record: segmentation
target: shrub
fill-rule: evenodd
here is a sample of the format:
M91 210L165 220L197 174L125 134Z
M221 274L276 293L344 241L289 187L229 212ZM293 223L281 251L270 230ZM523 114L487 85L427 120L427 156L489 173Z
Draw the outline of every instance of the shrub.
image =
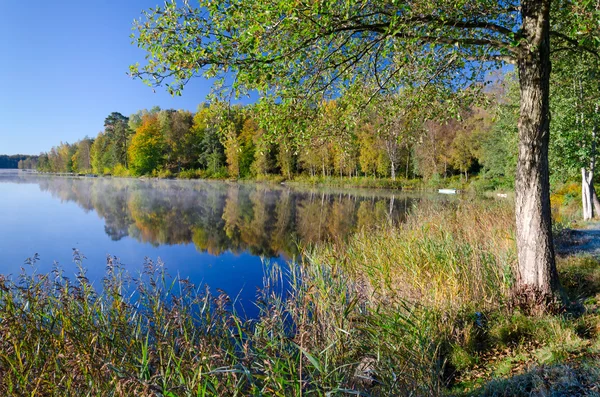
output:
M119 164L115 166L111 172L112 175L118 177L126 177L130 176L130 173L128 169L124 166L120 164Z

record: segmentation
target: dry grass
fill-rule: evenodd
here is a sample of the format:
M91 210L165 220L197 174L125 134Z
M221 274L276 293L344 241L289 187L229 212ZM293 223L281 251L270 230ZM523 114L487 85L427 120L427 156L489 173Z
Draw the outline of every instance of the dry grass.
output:
M501 305L512 284L512 268L515 263L514 226L512 207L504 202L490 201L485 202L475 201L464 201L453 203L433 203L418 206L404 224L375 231L363 231L354 236L346 243L339 246L330 245L318 248L309 255L310 260L340 268L362 282L367 293L386 303L406 300L442 310L459 309L476 302L479 310L483 311Z

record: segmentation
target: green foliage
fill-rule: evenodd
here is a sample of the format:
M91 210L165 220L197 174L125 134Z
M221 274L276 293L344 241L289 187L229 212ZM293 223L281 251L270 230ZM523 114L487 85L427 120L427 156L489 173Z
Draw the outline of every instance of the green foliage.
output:
M94 140L86 137L75 144L75 152L72 157L73 171L77 173L92 173L92 149Z
M32 169L36 169L38 168L39 160L39 156L22 156L22 158L17 162L18 169L25 169L29 170Z
M164 138L160 130L160 126L158 118L152 115L147 115L142 118L142 124L135 133L128 150L129 159L131 171L135 175L141 175L150 173L157 170L163 158L165 145Z
M29 158L35 158L35 157L23 155L0 155L0 169L13 169L22 168L20 167L19 166L19 162L27 160Z
M488 133L482 136L480 146L480 161L483 166L483 178L494 181L499 187L510 188L514 187L518 150L517 143L518 137L519 95L518 83L514 75L509 74L506 79L497 86L499 98L495 111L495 121Z
M92 169L95 174L103 174L105 169L110 169L110 164L107 164L107 157L104 153L108 153L107 148L108 144L108 140L104 133L100 133L96 138L90 150L91 154L91 163Z
M178 177L184 179L195 179L200 178L200 174L199 170L195 170L193 169L185 170L185 169L180 172L179 171Z
M106 173L124 175L130 166L116 148L129 147L136 133L129 130L129 125L140 127L144 117L153 115L159 119L162 153L143 172L136 169L134 174L149 174L162 168L182 177L255 178L278 173L289 180L307 180L338 184L327 180L334 176L354 177L360 174L380 178L381 182L349 181L345 185L385 186L391 175L391 161L394 160L394 171L405 179L409 176L423 178L425 183L433 188L446 187L465 187L452 176L461 174L476 177L471 190L478 192L497 189L512 189L517 159L517 130L519 93L515 78L510 76L493 84L487 93L488 108L470 107L461 110L461 120L446 120L432 108L424 112L436 117L437 121L406 115L410 108L402 108L402 97L388 98L387 102L377 101L360 115L351 102L359 93L349 93L335 101L327 101L309 109L302 109L303 120L295 120L297 110L267 102L255 105L229 107L222 103L202 104L195 114L183 111L153 109L138 112L129 118L113 112L107 119L105 130L94 139L86 138L72 145L63 144L40 157L38 170L51 172ZM563 151L570 150L578 153L590 147L576 142L577 134L564 134L558 127L551 147L553 158L566 160L552 162L552 173L564 179L577 177L579 163L573 163ZM557 125L575 116L565 111L555 117ZM588 135L590 130L579 129Z
M498 123L509 124L509 120L492 123L491 112L478 108L461 109L461 121L448 119L440 115L439 121L425 120L438 114L435 106L423 108L418 117L407 103L412 92L407 89L400 95L386 97L385 101L378 100L358 113L353 100L365 93L350 92L334 101L325 101L316 106L298 109L266 101L255 105L233 106L220 102L201 104L195 114L182 110L162 110L158 108L139 111L128 118L114 112L106 118L105 129L95 139L85 138L65 149L74 154L66 161L61 160L59 146L43 156L38 167L40 171L90 173L120 175L130 173L136 175L158 175L159 169L180 177L255 178L278 174L289 180L311 178L311 184L319 178L326 184L329 178L367 176L381 181L348 181L347 185L389 186L388 178L416 179L421 178L432 187L461 186L452 176L478 173L480 163L484 164L484 178L490 182L480 186L509 186L495 169L510 167L505 162L516 157L503 137L510 135ZM132 144L147 138L137 136L147 117L156 117L155 143L144 142L153 158L140 168L140 153L136 158L136 164L130 164L131 152L139 149L140 145ZM504 95L489 93L489 102L495 107L514 106ZM123 160L122 151L125 147L129 155ZM304 117L297 120L299 111ZM509 155L501 158L501 152Z
M203 0L195 7L173 3L145 12L142 20L136 22L136 33L133 37L138 45L149 53L149 62L144 66L132 65L131 72L145 78L149 85L166 83L170 93L179 94L186 80L199 73L211 78L220 77L232 72L236 74L231 90L238 95L254 88L264 93L274 88L283 98L291 98L295 95L306 97L316 93L330 94L345 89L355 81L385 82L384 90L432 79L466 85L469 80L482 78L485 69L462 60L468 58L492 61L498 58L490 55L512 55L520 39L514 29L518 14L517 8L488 0L478 7L478 16L482 22L476 26L453 23L470 19L472 10L442 1L430 1L405 7L395 4L372 3L356 0L343 3L327 2L293 4L285 1L270 0L258 3L247 2L220 4ZM293 52L284 52L284 48L295 48ZM499 30L494 27L507 25ZM232 31L231 25L239 28Z
M600 62L597 57L589 54L582 54L575 58L557 56L553 64L552 95L552 116L551 167L553 180L557 182L564 182L568 180L579 179L581 175L581 168L592 168L596 161L599 129L600 125L600 88L597 83L600 73Z
M130 176L130 171L121 164L117 164L112 170L110 174L117 177L126 177Z

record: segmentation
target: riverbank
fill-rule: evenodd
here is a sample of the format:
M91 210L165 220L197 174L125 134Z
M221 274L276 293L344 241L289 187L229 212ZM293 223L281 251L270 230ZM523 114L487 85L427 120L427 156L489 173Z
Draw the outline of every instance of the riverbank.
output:
M223 294L211 295L204 287L196 288L185 281L172 282L161 264L148 262L141 280L133 281L115 261L109 262L103 288L94 287L87 281L81 256L74 257L82 270L76 279L66 282L59 270L50 274L0 280L0 392L7 395L157 395L170 396L205 395L424 395L522 395L559 393L584 395L599 384L600 330L600 273L597 258L575 255L558 258L561 281L572 306L558 316L531 317L508 306L515 255L512 205L507 201L483 202L464 200L417 208L402 225L358 233L344 242L321 244L309 248L302 263L285 269L270 264L257 300L261 315L249 320L232 310L231 299ZM278 294L285 279L289 284L287 297ZM137 295L123 294L129 285L137 289Z
M511 194L511 189L500 187L495 183L473 176L467 183L460 177L456 176L445 178L436 178L432 180L396 178L398 179L358 176L349 177L329 176L317 176L297 175L287 178L280 175L274 175L268 174L245 178L232 178L224 174L215 174L194 170L177 173L161 172L150 175L132 176L127 172L116 174L108 174L104 175L76 173L59 173L35 172L42 175L51 175L73 177L99 177L164 180L213 180L246 183L250 182L299 186L328 187L346 189L383 189L422 192L436 192L440 189L448 189L476 194L485 194L504 197Z

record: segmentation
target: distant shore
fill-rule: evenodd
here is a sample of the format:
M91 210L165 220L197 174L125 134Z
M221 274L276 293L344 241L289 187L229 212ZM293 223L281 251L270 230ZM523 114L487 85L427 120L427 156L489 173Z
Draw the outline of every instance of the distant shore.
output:
M276 184L295 186L303 186L368 189L384 189L421 192L436 192L441 189L455 190L459 192L484 193L498 193L498 196L505 197L511 195L512 189L482 189L477 186L478 179L474 178L467 183L455 177L426 182L421 179L409 179L399 178L395 180L388 178L380 178L360 176L349 177L329 176L316 176L296 175L290 179L282 176L269 174L248 178L214 177L201 177L196 174L186 173L163 175L145 175L139 176L106 174L102 175L90 173L63 173L41 172L34 170L21 170L19 171L44 175L49 175L71 177L100 178L115 178L149 180L205 180L239 182L250 182Z

